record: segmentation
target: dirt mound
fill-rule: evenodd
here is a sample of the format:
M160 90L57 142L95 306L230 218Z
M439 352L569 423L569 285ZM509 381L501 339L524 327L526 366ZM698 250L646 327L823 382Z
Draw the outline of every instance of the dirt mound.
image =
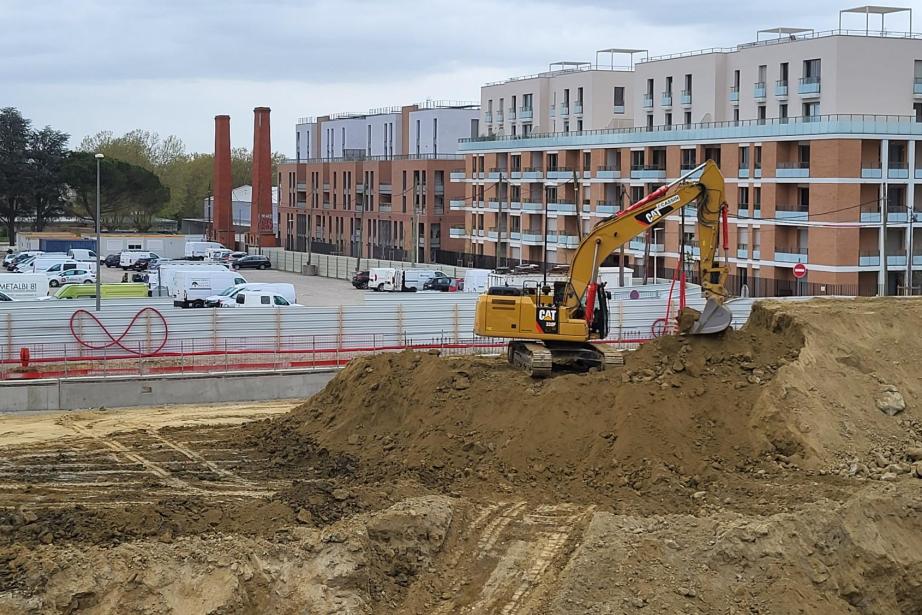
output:
M875 397L890 388L909 400L919 393L913 367L922 350L909 334L922 324L920 301L828 301L757 303L747 327L718 336L663 337L627 355L625 368L590 374L565 374L537 382L494 358L447 358L417 353L384 354L354 361L320 393L287 416L257 428L260 445L287 462L300 463L297 451L306 444L332 455L348 454L365 473L388 479L410 472L425 484L450 490L476 484L559 498L598 501L599 494L625 488L665 497L650 502L662 506L677 488L688 491L727 473L752 473L781 465L825 471L888 444L899 452L919 435L908 427L915 409L895 418L877 409Z

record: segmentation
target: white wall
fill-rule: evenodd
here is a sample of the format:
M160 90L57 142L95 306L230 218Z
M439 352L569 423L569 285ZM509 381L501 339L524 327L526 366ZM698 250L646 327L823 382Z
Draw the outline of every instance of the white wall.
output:
M402 115L397 113L367 116L364 120L363 150L367 155L376 156L397 155L402 152ZM368 152L368 130L371 126L371 148Z
M349 149L365 151L366 140L365 135L366 117L358 117L326 121L321 124L321 149L320 156L327 158L331 157L336 158L342 157L344 148Z
M320 152L311 151L318 125L317 123L309 123L305 124L296 124L296 158L300 160L306 160L320 155Z
M436 108L414 111L409 113L409 140L407 150L410 155L417 155L417 141L419 145L418 153L422 155L441 154L457 154L458 139L472 137L472 120L479 120L480 110L472 109ZM434 119L437 119L438 133L434 136Z

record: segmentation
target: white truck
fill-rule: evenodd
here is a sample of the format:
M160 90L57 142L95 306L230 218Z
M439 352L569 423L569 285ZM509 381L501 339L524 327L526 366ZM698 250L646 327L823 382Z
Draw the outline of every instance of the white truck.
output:
M95 273L97 268L95 261L79 261L70 259L56 261L45 269L44 272L49 276L59 274L64 271L78 269L88 270L89 271Z
M212 271L191 269L177 271L174 276L174 285L170 291L174 306L186 308L193 307L204 307L206 298L213 295L217 292L233 285L246 283L245 279L235 272L225 271Z
M432 278L446 275L440 271L420 268L401 269L391 268L370 268L369 273L368 289L382 292L386 291L391 292L395 291L410 292L421 291L425 283Z
M47 296L49 285L49 277L43 273L32 274L10 273L0 274L0 292L8 296L13 300L30 300L39 299Z
M301 307L300 305L290 302L284 297L277 293L262 291L244 291L237 294L233 306L236 307L256 307L260 308L273 307Z
M233 307L236 301L236 297L240 292L249 291L255 291L270 292L278 294L282 296L292 304L296 303L296 294L293 284L287 283L246 283L235 285L224 290L220 293L207 297L205 301L206 307Z
M190 270L197 271L230 271L226 265L204 261L183 261L165 261L154 271L148 273L148 284L152 296L167 296L172 294L172 290L175 285L174 277L177 272Z
M225 249L225 246L217 242L203 241L186 241L184 249L184 257L189 259L202 260L208 256L208 249Z
M82 262L97 262L97 256L95 251L87 249L72 249L67 252L68 257L74 260Z

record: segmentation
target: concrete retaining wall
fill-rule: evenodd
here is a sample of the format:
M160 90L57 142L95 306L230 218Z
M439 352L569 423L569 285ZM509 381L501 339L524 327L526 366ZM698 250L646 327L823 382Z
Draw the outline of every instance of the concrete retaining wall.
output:
M113 407L148 406L170 404L209 403L297 398L305 398L321 390L335 375L338 370L296 370L277 372L239 372L224 374L210 374L140 377L77 378L0 383L0 412L47 411Z

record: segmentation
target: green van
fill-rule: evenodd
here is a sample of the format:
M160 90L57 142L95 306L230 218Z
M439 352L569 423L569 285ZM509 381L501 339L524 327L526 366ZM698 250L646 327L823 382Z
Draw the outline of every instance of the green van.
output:
M148 291L148 285L144 283L108 283L106 284L101 284L101 294L102 298L146 298L149 296ZM68 284L57 290L52 296L57 299L70 299L96 297L96 289L95 285L83 284Z

